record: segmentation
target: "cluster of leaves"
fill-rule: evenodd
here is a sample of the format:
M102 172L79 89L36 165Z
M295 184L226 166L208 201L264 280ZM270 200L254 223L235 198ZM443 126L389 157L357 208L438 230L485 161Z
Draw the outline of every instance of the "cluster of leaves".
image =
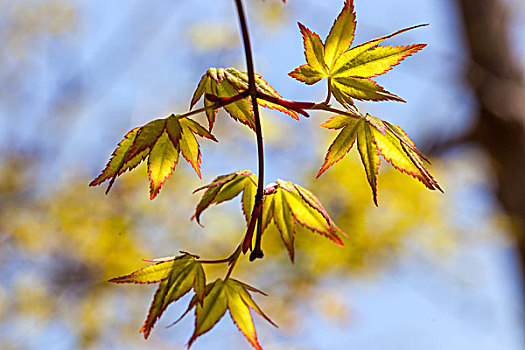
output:
M247 100L248 78L247 73L231 68L210 68L201 79L190 103L190 110L205 93L204 104L204 110L207 116L209 125L208 130L197 122L185 116L173 114L166 118L154 120L143 126L132 129L125 136L113 153L110 160L100 175L91 182L89 186L97 186L109 180L108 193L116 178L126 172L136 167L148 157L148 171L150 182L150 198L154 199L159 193L161 188L171 175L178 161L180 151L200 177L201 150L194 134L218 142L211 133L219 106L222 106L231 117L255 130L254 116L251 103ZM279 100L283 98L257 74L255 82L258 90L264 95ZM285 113L298 120L298 113L276 103L260 99L259 105Z
M181 319L195 307L195 330L189 341L188 347L201 335L210 330L222 317L227 309L238 328L256 349L261 349L249 310L250 308L276 326L261 310L252 299L248 291L264 293L246 284L230 278L219 279L207 285L203 264L207 261L201 261L198 256L184 252L181 256L148 260L153 264L127 275L111 279L112 283L136 283L140 284L159 283L150 306L148 314L141 330L147 338L156 322L171 303L175 302L193 289L194 295ZM309 230L321 234L339 245L344 245L336 231L346 236L335 224L320 201L308 190L296 184L286 181L278 180L265 187L265 198L262 211L264 229L273 221L288 252L294 262L294 243L297 223ZM197 206L193 216L200 224L200 216L209 206L233 199L242 192L242 205L247 225L250 221L249 210L253 207L257 180L256 176L249 171L239 171L234 173L219 176L209 184L195 191L205 190ZM240 253L239 249L226 260L229 265L234 264Z
M347 0L342 11L336 19L324 44L318 35L299 23L299 27L302 34L307 64L300 66L288 74L292 77L309 85L314 84L327 77L330 91L339 103L346 107L355 110L353 99L377 101L390 100L405 102L401 98L385 90L370 78L387 72L407 57L425 47L425 43L403 46L390 46L378 45L383 41L396 35L421 26L410 27L351 48L356 27L356 18L352 2ZM343 129L329 147L324 163L318 173L317 177L346 155L357 139L358 150L373 194L373 201L377 206L377 178L380 162L379 153L399 171L404 172L418 179L430 190L441 189L425 166L424 161L429 162L416 147L414 143L401 128L369 115L354 114L346 113L332 118L321 126L330 129Z
M272 221L278 229L281 238L289 254L291 260L294 261L294 243L297 223L309 230L320 234L328 238L338 245L344 245L336 231L346 236L331 219L323 205L313 193L299 185L286 181L278 180L274 183L265 186L265 197L262 209L262 219L261 223L263 232ZM206 189L197 206L194 216L199 222L201 213L211 205L220 203L234 198L242 192L242 208L248 225L250 221L250 209L253 208L257 179L255 175L248 171L240 171L235 173L219 176L209 184L198 189L196 191Z
M179 256L150 260L153 264L127 275L111 279L110 282L119 283L135 283L142 284L159 283L150 306L148 314L141 330L147 339L156 322L170 304L178 300L193 289L194 294L186 311L174 324L184 317L191 310L195 307L195 329L188 343L188 348L201 335L211 330L214 325L218 323L228 309L232 319L242 333L256 349L262 350L258 340L250 310L251 309L260 315L273 325L277 327L275 323L271 321L254 301L249 291L267 295L261 291L242 282L229 278L223 280L219 279L207 284L204 270L198 256L183 252L184 254Z
M378 118L361 114L354 104L354 99L373 101L405 101L377 84L372 78L388 71L412 54L422 49L426 45L390 46L380 45L384 40L420 26L410 27L351 48L356 26L356 18L352 0L346 0L343 9L335 21L324 44L318 35L299 23L303 38L306 63L288 74L310 86L327 77L328 83L328 97L322 103L289 101L284 99L259 75L242 72L232 68L210 68L202 77L190 102L190 111L203 96L204 108L153 121L128 133L118 146L106 167L90 185L95 186L109 180L108 192L118 175L134 168L147 158L151 200L155 198L177 164L180 151L200 177L201 151L195 135L217 141L211 132L215 123L218 109L222 107L234 119L256 131L258 143L262 148L262 138L253 108L258 105L283 112L298 120L298 113L306 115L305 109L325 110L337 114L321 126L341 131L330 146L317 177L345 156L357 141L357 147L377 206L377 178L381 155L397 169L419 179L429 190L441 189L424 164L427 160L401 128ZM279 180L264 187L250 171L238 171L230 174L218 176L208 185L198 188L195 192L205 190L193 216L199 224L203 211L211 206L234 198L242 193L242 209L247 225L245 237L232 255L226 259L206 261L186 252L181 256L154 260L154 264L125 276L112 279L114 283L160 283L141 331L148 337L155 323L168 306L193 289L194 295L184 315L195 308L195 329L189 341L188 346L217 323L228 309L238 328L255 348L260 349L250 312L250 308L273 324L253 301L249 292L263 292L229 277L241 254L251 248L253 233L257 224L256 257L263 257L259 246L262 233L273 222L293 263L295 255L294 243L297 225L326 237L338 245L344 245L338 233L346 236L336 225L325 208L313 193L299 185L287 181ZM207 284L203 267L204 263L226 263L229 268L225 278ZM208 121L208 130L187 116L205 111ZM346 110L338 110L329 105L332 94Z

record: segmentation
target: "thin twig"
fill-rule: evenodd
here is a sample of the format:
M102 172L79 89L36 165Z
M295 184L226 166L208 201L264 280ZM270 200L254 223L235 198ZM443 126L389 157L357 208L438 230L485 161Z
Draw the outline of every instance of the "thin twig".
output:
M364 117L360 114L342 110L331 107L323 103L320 104L317 104L309 108L305 108L305 109L316 110L323 110L325 111L348 116L355 118L359 118L360 119Z
M238 260L238 258L234 260L233 260L224 279L225 280L226 280L231 276L231 272L232 273L235 266Z
M255 82L255 73L252 52L246 17L244 11L242 0L235 0L235 2L237 9L246 59L248 74L248 89L252 102L255 125L256 139L257 143L258 165L258 184L252 216L257 214L258 208L260 209L262 203L264 186L264 152L262 131L257 98L258 93ZM251 242L253 235L253 230L248 230L245 237L245 242L249 242L251 247ZM259 247L255 247L255 257L262 256L262 252ZM257 225L257 235L262 234L261 225ZM259 214L256 220L261 219ZM245 254L245 249L242 250ZM234 266L235 262L231 265Z
M330 76L327 80L327 90L328 90L326 99L325 99L324 103L327 105L329 104L331 97L331 79Z
M242 240L241 242L234 252L230 254L227 258L212 260L214 259L202 260L197 260L201 263L206 264L216 264L225 263L232 264L238 257L242 248Z
M184 113L184 114L177 115L179 118L186 117L203 112L207 111L207 110L220 108L238 101L246 97L248 92L244 91L235 95L225 98L220 98L214 95L206 94L205 98L215 103L214 104Z
M226 259L210 260L199 260L197 261L203 264L218 264L231 262L229 258L224 258Z

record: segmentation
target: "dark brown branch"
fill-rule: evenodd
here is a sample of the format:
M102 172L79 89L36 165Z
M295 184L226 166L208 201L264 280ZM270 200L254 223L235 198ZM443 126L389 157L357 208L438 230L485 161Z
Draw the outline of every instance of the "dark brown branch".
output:
M250 91L246 90L244 91L239 93L235 95L228 97L219 97L215 95L206 93L205 98L210 101L213 102L219 103L221 107L238 101L249 96L249 92Z
M254 116L257 145L258 159L258 184L254 207L252 213L252 217L255 215L260 222L262 212L260 209L262 205L264 185L264 152L262 131L258 106L257 99L257 90L255 82L255 73L252 53L246 18L244 11L242 0L235 0L239 19L247 65L248 77L248 89L252 102ZM253 235L253 228L250 232L248 228L245 239L246 244L243 244L243 253L246 253L249 244L250 248ZM262 251L260 245L255 247L251 256L255 258L262 257ZM262 225L257 225L257 236L262 235ZM260 242L260 237L255 241Z
M324 103L328 105L330 101L332 93L331 92L331 80L330 76L327 80L327 96L324 102Z
M522 302L525 302L525 189L522 182L525 177L525 140L524 71L514 57L513 49L515 45L510 38L510 26L513 8L511 3L501 0L481 0L477 1L457 0L466 37L466 43L471 59L466 68L466 79L470 86L477 103L477 119L469 138L483 147L491 157L497 184L496 193L497 197L514 224L513 229L522 278Z

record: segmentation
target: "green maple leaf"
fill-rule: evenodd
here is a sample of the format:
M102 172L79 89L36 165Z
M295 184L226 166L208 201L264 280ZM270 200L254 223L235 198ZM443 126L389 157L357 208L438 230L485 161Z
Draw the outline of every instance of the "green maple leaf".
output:
M344 244L336 232L337 231L346 236L331 219L322 203L308 190L296 184L278 179L275 183L266 186L262 210L262 222L258 222L264 231L273 220L280 234L281 239L287 250L293 263L294 260L294 246L296 226L298 224L309 230L320 234L330 239L340 246ZM257 177L249 171L240 171L233 173L219 176L211 183L194 191L206 190L197 205L195 213L192 218L199 219L203 211L213 204L218 204L234 198L242 192L242 206L247 225L249 225L254 204L257 185Z
M219 176L209 184L195 190L194 193L199 191L206 190L201 199L197 205L195 213L192 217L200 224L200 214L211 205L220 203L232 199L243 191L242 204L243 213L248 224L250 219L252 210L255 202L255 197L257 185L257 177L249 171L238 171L234 173Z
M293 263L295 253L294 244L297 223L312 232L318 233L328 238L337 244L342 246L343 242L337 234L337 231L346 237L346 234L340 230L330 217L325 208L313 193L297 184L281 180L277 180L273 185L271 193L265 196L263 207L263 226L264 228L273 220L279 232L282 241L288 251L291 260Z
M262 350L262 348L258 341L256 332L251 314L250 309L257 313L270 323L276 327L277 326L260 308L254 301L249 292L255 292L267 296L260 290L234 279L229 278L224 280L218 279L206 285L204 303L198 304L196 297L191 300L187 309L179 319L174 324L178 322L195 307L195 329L188 343L188 349L193 344L198 337L211 330L221 319L228 310L232 319L237 327L255 349Z
M202 305L204 301L206 281L204 271L201 264L196 257L189 254L184 255L172 258L162 259L151 265L127 275L111 279L110 282L117 283L155 283L160 282L152 300L147 317L142 327L140 332L144 333L144 337L147 338L156 322L170 304L178 300L192 289L195 293L194 300Z
M342 158L351 150L357 138L357 146L373 195L374 202L377 206L377 176L379 169L380 161L379 154L398 170L408 174L419 180L429 189L442 191L438 184L431 175L424 163L428 161L419 151L413 142L401 128L380 119L367 115L361 118L339 115L327 121L322 126L329 129L341 129L341 131L331 144L326 155L324 163L318 173L317 177Z
M200 148L195 136L195 134L217 142L214 136L198 123L191 119L172 115L167 118L155 120L141 127L131 130L118 145L106 167L97 178L91 182L89 186L96 186L110 180L107 191L109 191L116 178L128 170L132 170L147 158L148 171L150 182L150 198L154 199L158 194L162 186L171 175L178 161L180 152L191 165L199 177L201 177L200 170L201 155Z
M401 98L387 91L370 78L384 73L391 69L407 57L425 47L425 43L405 46L385 46L379 45L382 41L404 32L421 26L416 26L400 30L396 32L367 42L358 46L350 48L353 42L356 25L356 18L352 0L346 0L342 11L336 19L324 44L318 35L299 23L299 27L302 34L307 64L301 66L289 73L290 76L309 85L314 84L325 78L329 79L329 87L335 98L343 105L347 107L353 105L353 99L379 101L391 100L405 102Z
M233 68L210 68L202 77L193 95L190 105L190 109L206 94L222 98L234 96L248 89L248 74L245 72L241 72ZM255 125L252 107L252 102L248 97L227 105L223 107L233 119L242 123L255 130ZM276 98L283 98L259 75L255 73L255 81L257 89L262 92ZM298 121L299 118L297 113L279 105L264 100L258 99L258 104L264 107L277 110L287 114ZM212 130L218 109L208 109L206 112L209 125L209 130ZM204 100L205 107L213 106L214 102L208 100L205 95Z

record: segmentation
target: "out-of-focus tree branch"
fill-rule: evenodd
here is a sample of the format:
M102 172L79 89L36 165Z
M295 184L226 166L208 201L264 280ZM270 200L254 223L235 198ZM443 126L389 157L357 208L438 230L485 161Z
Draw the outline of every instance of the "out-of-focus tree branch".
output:
M467 47L471 59L466 68L466 79L477 102L477 121L467 141L474 141L487 151L493 162L497 181L496 195L505 211L509 214L514 224L516 241L519 254L523 285L525 290L525 125L525 90L523 73L513 54L513 44L509 38L512 8L509 2L499 0L458 0L461 18L463 23Z

